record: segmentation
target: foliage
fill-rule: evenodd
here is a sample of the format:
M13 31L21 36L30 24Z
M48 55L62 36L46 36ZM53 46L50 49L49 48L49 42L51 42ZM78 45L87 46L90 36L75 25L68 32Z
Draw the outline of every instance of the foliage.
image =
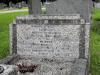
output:
M95 2L100 2L100 0L91 0Z
M6 7L7 7L7 5L3 3L0 3L0 9L2 9Z
M93 24L92 27L92 31L97 33L100 34L100 9L95 8L92 16L93 20L92 19Z

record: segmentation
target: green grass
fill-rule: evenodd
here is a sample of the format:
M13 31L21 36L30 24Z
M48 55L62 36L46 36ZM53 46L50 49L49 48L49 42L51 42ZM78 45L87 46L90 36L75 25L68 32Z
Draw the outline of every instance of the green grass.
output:
M13 20L17 17L15 16L28 14L27 12L18 12L16 13L2 14L0 14L0 59L6 57L9 53L9 24L13 22Z
M91 33L91 39L90 43L91 57L90 70L90 71L92 75L100 75L100 21L99 23L100 19L100 9L94 9L93 16L92 15L93 21L93 23Z
M94 75L100 75L100 35L96 34L98 33L92 32L91 33L91 61L90 65L91 63L90 70L91 74Z
M12 23L13 21L16 18L16 16L19 16L19 15L27 15L28 14L28 12L14 12L14 13L4 13L4 14L0 14L0 59L1 59L5 57L9 54L9 24ZM0 10L0 12L2 12L7 10ZM21 11L22 9L27 9L27 8L22 8L22 9L20 9ZM18 9L19 10L19 9Z
M92 14L93 20L99 20L100 22L100 9L95 8L93 11L93 16Z

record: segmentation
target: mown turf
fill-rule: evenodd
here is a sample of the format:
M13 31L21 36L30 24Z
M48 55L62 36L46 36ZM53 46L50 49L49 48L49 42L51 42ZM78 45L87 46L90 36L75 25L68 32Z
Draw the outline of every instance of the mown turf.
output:
M98 8L94 8L93 11L93 16L92 14L93 20L99 20L100 22L100 9Z
M0 14L0 59L6 57L9 53L9 24L13 22L13 21L16 17L16 16L20 15L24 15L28 13L26 12L18 12L16 13L2 14Z
M94 9L94 11L92 17L93 22L92 26L91 30L92 28L91 33L90 45L91 55L91 60L90 67L90 71L92 75L100 75L100 9Z

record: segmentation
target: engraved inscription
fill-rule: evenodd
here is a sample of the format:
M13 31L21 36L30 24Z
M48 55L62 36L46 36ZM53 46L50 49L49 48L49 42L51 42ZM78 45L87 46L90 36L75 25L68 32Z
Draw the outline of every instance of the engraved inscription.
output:
M79 54L79 35L80 25L17 25L17 53L21 55L30 55L39 56L54 57L65 57L78 58Z

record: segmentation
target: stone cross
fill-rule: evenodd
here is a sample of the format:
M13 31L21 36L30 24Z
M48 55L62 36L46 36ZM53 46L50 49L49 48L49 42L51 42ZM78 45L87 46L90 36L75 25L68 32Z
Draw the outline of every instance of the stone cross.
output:
M35 14L33 15L37 14L41 14L41 5L40 0L28 0L28 2L29 14Z

